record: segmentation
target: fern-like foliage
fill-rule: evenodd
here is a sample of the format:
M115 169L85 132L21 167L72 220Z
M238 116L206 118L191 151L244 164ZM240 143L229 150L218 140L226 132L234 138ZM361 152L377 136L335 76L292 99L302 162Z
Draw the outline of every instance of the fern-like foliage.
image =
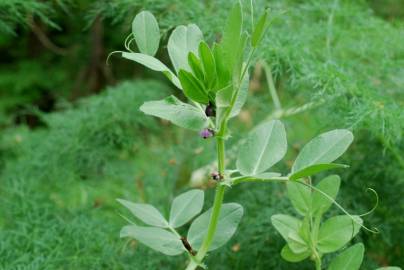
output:
M0 33L12 34L15 35L17 26L29 27L29 17L37 17L44 23L56 29L60 29L57 23L53 19L56 12L59 9L66 11L68 9L68 5L73 1L68 0L44 1L32 0L0 0Z

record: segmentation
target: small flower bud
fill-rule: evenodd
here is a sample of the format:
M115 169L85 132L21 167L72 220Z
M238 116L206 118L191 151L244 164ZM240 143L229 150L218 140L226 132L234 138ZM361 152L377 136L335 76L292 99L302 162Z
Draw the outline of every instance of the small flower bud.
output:
M216 109L214 105L214 103L213 105L210 101L205 110L205 112L206 116L208 117L212 117L216 116Z
M211 172L211 176L213 180L218 181L222 180L223 178L224 177L217 172L213 172L212 174Z
M200 133L200 136L204 139L206 139L214 136L214 131L211 129L205 128L207 129L203 129Z

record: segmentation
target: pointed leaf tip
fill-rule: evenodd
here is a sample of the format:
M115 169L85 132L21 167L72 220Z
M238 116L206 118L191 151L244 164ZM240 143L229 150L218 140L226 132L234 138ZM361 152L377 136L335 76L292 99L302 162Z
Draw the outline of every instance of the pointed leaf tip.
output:
M251 43L253 47L259 46L258 45L259 43L263 37L264 34L267 26L268 24L268 20L267 20L269 12L270 11L266 10L263 15L262 14L256 25L253 31L251 39Z
M117 199L117 201L130 210L131 213L146 224L151 225L157 227L166 228L168 227L168 223L164 217L162 215L154 206L147 204L135 203L125 200L121 199Z

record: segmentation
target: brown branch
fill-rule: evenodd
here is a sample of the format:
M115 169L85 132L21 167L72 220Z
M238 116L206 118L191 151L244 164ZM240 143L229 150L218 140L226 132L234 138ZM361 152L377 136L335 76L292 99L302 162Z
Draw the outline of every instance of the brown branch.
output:
M61 55L63 56L67 54L67 50L58 46L55 44L49 39L41 28L41 27L36 24L34 19L32 15L31 14L28 18L28 20L29 24L32 31L43 46L51 51L56 54Z

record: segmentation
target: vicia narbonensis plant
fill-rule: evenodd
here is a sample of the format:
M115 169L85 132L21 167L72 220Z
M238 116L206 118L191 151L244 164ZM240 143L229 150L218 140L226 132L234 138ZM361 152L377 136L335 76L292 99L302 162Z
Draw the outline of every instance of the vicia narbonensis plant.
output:
M283 124L277 120L264 123L252 130L239 150L235 169L229 170L225 169L225 142L229 135L228 124L231 119L238 115L247 98L249 79L249 68L254 53L268 26L268 11L264 13L253 27L252 33L248 33L243 30L242 4L238 3L231 10L220 42L210 46L204 41L202 31L194 24L177 26L169 38L167 48L174 72L154 57L159 47L160 35L158 23L152 14L146 11L139 13L134 19L132 33L125 41L125 46L128 51L120 52L122 57L136 62L156 71L162 72L189 99L190 103L184 103L173 95L162 100L145 102L139 109L145 113L167 120L178 126L196 131L204 139L216 142L217 152L217 172L212 172L212 177L216 182L216 191L212 207L201 214L204 202L204 193L200 190L192 190L180 195L173 200L168 220L152 205L117 200L122 204L147 226L141 226L134 224L126 226L121 230L120 237L131 237L153 249L170 256L188 253L189 259L188 270L204 267L203 261L207 253L221 247L234 235L243 215L243 207L236 203L223 203L226 188L249 182L277 182L287 184L289 197L298 212L302 216L302 220L286 215L273 215L272 220L273 224L287 242L281 253L287 261L296 262L309 257L314 261L317 269L321 269L321 259L324 254L336 251L345 246L358 232L363 225L359 216L353 216L342 209L346 215L333 217L322 223L322 215L332 204L338 191L340 182L338 176L329 176L314 187L311 183L311 176L327 170L347 167L347 165L332 163L345 152L354 139L351 131L339 129L324 133L310 141L300 152L293 165L290 173L283 175L268 170L283 158L287 150L286 132ZM357 244L343 252L331 264L329 269L358 269L363 255L363 244ZM180 235L177 230L191 221L187 235ZM132 52L130 45L135 40L140 53Z

